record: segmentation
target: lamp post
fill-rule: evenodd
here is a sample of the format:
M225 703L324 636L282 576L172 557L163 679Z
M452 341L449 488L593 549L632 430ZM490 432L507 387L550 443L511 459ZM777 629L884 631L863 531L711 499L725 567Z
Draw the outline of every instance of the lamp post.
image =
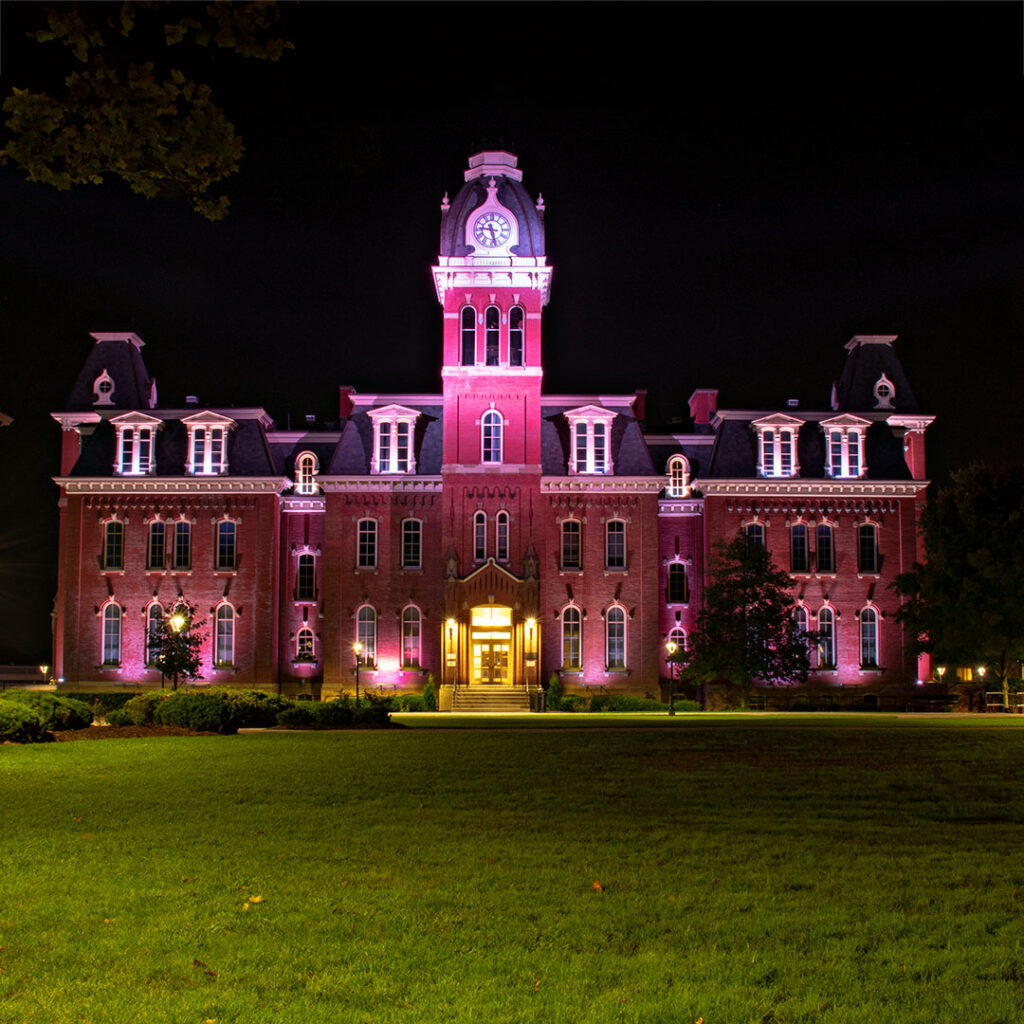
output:
M358 641L353 644L353 649L355 660L355 676L356 698L356 704L358 705L360 700L359 683L359 676L363 646L361 642Z
M536 659L535 633L536 621L532 616L525 621L527 636L525 658L526 666L526 686L528 693L530 686L530 669L531 665L535 665Z
M176 612L168 618L168 623L175 637L175 655L172 688L176 692L178 681L178 662L180 659L180 653L178 650L178 639L183 628L186 622L186 617L179 612Z
M674 658L678 645L675 641L669 640L666 645L668 653L668 660L670 668L670 699L668 715L675 716L674 703L675 681L675 671L676 665Z

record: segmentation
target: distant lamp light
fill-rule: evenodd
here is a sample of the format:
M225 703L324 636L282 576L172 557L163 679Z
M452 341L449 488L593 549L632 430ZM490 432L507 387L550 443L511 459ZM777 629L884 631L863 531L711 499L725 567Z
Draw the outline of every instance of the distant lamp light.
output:
M983 680L986 673L986 666L978 666L977 671L978 674Z
M44 679L47 678L50 666L46 664L39 665L39 670Z
M185 624L185 616L179 613L176 613L169 617L169 625L175 633L180 633Z
M673 640L669 640L666 644L666 648L670 665L670 691L669 712L670 717L675 715L674 703L676 663L672 660L678 648L678 644Z
M947 672L946 666L939 666L936 668L936 672L940 679L941 680Z

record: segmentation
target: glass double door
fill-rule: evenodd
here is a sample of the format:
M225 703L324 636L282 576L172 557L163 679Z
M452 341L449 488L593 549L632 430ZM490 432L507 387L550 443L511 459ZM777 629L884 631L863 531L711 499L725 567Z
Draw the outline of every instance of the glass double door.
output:
M473 661L472 682L477 684L500 685L509 683L509 657L510 645L508 641L486 640L473 639Z

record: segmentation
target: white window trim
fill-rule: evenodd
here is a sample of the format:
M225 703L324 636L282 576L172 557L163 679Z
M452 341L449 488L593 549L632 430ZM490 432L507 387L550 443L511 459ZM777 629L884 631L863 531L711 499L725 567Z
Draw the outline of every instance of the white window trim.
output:
M615 572L623 572L627 570L628 564L626 520L616 515L605 522L605 570ZM621 524L622 548L622 565L612 566L610 556L610 542L612 534L611 527L613 523Z
M228 446L230 431L237 426L235 421L207 410L182 419L188 430L188 459L185 472L195 476L222 475L228 473ZM196 449L197 433L201 429L205 431L202 464L196 465ZM219 461L214 462L212 450L213 446L212 431L221 431L221 449Z
M374 571L378 568L380 535L379 524L375 518L368 516L363 516L356 523L356 568L360 571ZM373 547L371 564L362 564L361 539L362 523L371 523L373 528Z
M479 509L473 514L472 523L472 533L473 561L478 563L486 561L488 548L487 539L487 516L485 511Z
M417 670L423 667L423 620L424 616L421 608L414 603L410 603L401 609L400 620L400 665L401 669ZM416 638L416 663L407 662L405 657L406 651L405 646L406 612L415 611L417 627Z
M373 439L370 468L371 474L407 475L416 473L415 444L415 428L420 414L418 410L394 404L370 410L366 413L373 423ZM404 425L408 431L407 467L403 470L399 468L398 441L398 425ZM384 423L389 426L389 444L386 462L380 459L380 449L381 427Z
M503 414L494 408L492 403L491 408L485 410L480 419L480 460L482 465L501 465L504 461L506 419ZM498 433L497 458L487 458L486 434L488 417L496 416Z
M588 405L564 412L570 428L568 467L569 475L612 475L614 468L611 446L612 425L615 418L615 412L596 405ZM595 441L595 426L598 422L604 425L604 466L599 466L596 460ZM586 463L581 469L577 459L577 426L583 424L586 431Z
M224 670L236 668L237 663L236 653L237 647L237 627L238 612L229 601L221 601L215 608L213 614L213 631L211 657L213 670ZM231 625L230 638L230 659L224 659L218 657L221 653L220 616L224 609L230 610L230 621Z
M156 472L156 452L157 432L163 425L162 420L135 412L121 416L116 417L110 420L116 431L116 452L114 466L114 475L146 475ZM141 457L141 431L149 431L149 457L144 461ZM130 466L126 471L123 466L126 443L130 446Z
M320 472L319 460L313 452L303 451L296 457L294 465L294 478L295 482L294 493L304 495L316 495L320 489L315 479ZM306 465L309 465L308 480L306 478Z
M629 616L627 611L622 605L612 604L605 613L605 669L609 672L623 672L628 668L629 662L629 635L628 624ZM622 665L611 666L609 655L610 651L610 620L613 611L622 612L622 646L623 650Z
M401 549L400 554L400 565L403 570L420 570L423 566L423 520L417 517L407 517L401 521L400 534ZM406 527L415 523L418 531L418 558L415 564L406 562Z
M295 646L294 651L294 661L303 664L313 664L317 662L317 636L313 629L307 624L303 624L296 630L294 641ZM301 652L301 637L303 633L308 633L311 639L310 653L308 657L304 657Z
M871 423L867 420L847 414L822 421L820 425L823 432L825 444L825 473L835 479L859 479L865 476L867 469L865 450L866 432ZM840 466L838 474L834 470L832 455L832 431L842 432ZM856 473L850 473L850 438L854 434L858 440L859 467Z
M668 461L666 468L668 480L666 491L667 496L675 498L686 497L691 495L690 478L690 468L688 460L683 455L673 455ZM677 484L674 478L677 467L681 470L681 484Z
M107 406L112 406L116 387L114 380L109 374L105 367L101 372L94 380L92 387L94 395L94 405ZM109 384L110 386L109 390L104 390L102 385Z
M100 667L110 670L120 668L123 662L124 652L124 628L125 608L113 599L108 599L99 610L98 616L100 623ZM107 613L110 608L117 608L117 660L106 660L107 638L106 633L108 620ZM116 616L111 616L112 621Z
M559 617L561 625L560 636L560 659L562 672L581 672L583 668L583 637L585 616L582 608L574 603L565 606L561 611ZM578 663L574 665L565 665L565 637L566 623L565 616L568 611L574 611L578 617L578 646L579 652Z
M495 557L497 561L504 563L510 561L511 551L511 518L508 510L500 509L495 516ZM502 524L504 524L505 541L503 554L502 550L501 538L502 532Z
M364 645L358 659L362 667L371 670L376 668L378 661L379 629L379 614L374 606L368 603L364 603L357 608L355 613L356 631L356 640ZM366 621L372 624L372 653L369 649L369 644L363 642L360 626L362 621L360 617L362 612L368 610L372 615Z
M224 514L214 518L214 571L218 573L237 573L239 560L239 528L241 521L240 517ZM234 526L234 564L229 568L220 567L220 539L221 525L228 523Z
M868 603L859 610L857 615L858 645L858 663L860 668L866 670L877 670L880 665L881 613L875 605ZM873 662L865 662L864 655L864 617L866 611L874 614L874 648L875 658Z
M798 477L800 472L799 457L799 433L803 420L781 413L752 421L751 426L757 434L758 442L757 471L758 477L770 479L784 479ZM784 473L782 466L782 448L783 434L788 434L790 441L790 470ZM770 450L772 455L771 464L766 460L767 440L767 431L773 431Z

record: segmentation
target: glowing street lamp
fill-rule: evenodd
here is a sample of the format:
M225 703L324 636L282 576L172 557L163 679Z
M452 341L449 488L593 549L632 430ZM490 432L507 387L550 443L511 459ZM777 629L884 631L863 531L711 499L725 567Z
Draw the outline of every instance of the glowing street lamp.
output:
M670 701L668 714L671 716L675 715L674 705L675 677L676 664L674 660L674 656L678 647L677 643L670 639L665 646L668 652L668 660L670 667Z
M362 660L363 644L358 641L353 644L353 650L355 658L355 675L356 697L356 703L358 706L360 700L359 687L359 673Z
M526 649L525 653L526 669L526 679L527 691L529 691L530 677L530 667L536 663L536 619L530 616L525 623L527 636L526 637Z

